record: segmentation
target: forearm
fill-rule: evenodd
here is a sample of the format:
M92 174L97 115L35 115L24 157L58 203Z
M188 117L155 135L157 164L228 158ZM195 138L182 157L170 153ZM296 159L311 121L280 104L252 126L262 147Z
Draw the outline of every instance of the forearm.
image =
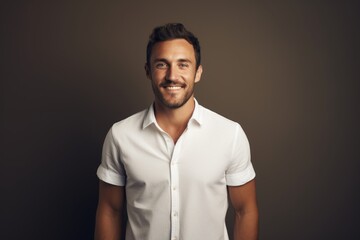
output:
M257 210L253 210L252 212L243 213L243 214L240 213L236 213L234 225L234 240L257 240L258 238L258 212Z
M95 235L95 240L116 240L123 239L124 235L125 235L124 222L121 212L110 212L103 209L99 208L97 212L96 218Z

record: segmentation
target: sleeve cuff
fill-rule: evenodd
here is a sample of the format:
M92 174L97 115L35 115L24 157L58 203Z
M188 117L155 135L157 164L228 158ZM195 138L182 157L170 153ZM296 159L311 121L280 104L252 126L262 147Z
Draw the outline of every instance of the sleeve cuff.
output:
M125 186L126 184L126 177L118 175L112 172L100 165L97 170L97 175L99 179L107 183L118 186Z
M231 186L239 186L244 184L254 179L256 175L254 170L252 167L243 172L231 174L228 174L225 176L226 180L226 185Z

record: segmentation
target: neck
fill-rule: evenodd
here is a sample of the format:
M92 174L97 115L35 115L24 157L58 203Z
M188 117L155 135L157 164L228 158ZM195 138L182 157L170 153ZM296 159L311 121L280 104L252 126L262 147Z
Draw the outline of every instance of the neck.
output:
M154 107L156 120L160 127L172 137L175 143L187 127L188 122L191 117L195 107L195 102L193 96L181 107L173 109L166 107L159 103L160 102L155 101Z

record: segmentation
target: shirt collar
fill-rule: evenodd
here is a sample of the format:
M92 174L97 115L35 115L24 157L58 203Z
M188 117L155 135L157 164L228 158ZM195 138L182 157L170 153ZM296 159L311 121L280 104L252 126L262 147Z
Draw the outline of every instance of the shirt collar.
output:
M204 124L203 123L203 107L199 104L195 98L194 97L195 105L194 111L192 115L192 116L189 121L189 122L194 120L195 121L200 125Z
M192 115L189 121L189 123L195 121L193 122L197 122L200 125L202 125L203 121L203 115L202 113L203 109L201 105L199 104L198 103L196 99L194 98L195 103L195 107ZM143 129L154 123L156 123L156 120L154 110L154 103L152 103L148 109L147 113L145 115L143 123Z
M147 111L147 113L145 115L143 123L143 129L147 127L153 123L156 123L156 120L154 110L154 106L153 108L154 103L152 104L151 104Z

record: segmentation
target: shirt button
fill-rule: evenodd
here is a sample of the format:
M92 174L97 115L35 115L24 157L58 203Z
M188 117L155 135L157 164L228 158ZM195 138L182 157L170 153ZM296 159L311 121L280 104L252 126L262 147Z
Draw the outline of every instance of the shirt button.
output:
M177 212L173 212L175 213L173 214L175 217L179 215L178 214Z
M176 187L173 187L173 191L176 191Z

